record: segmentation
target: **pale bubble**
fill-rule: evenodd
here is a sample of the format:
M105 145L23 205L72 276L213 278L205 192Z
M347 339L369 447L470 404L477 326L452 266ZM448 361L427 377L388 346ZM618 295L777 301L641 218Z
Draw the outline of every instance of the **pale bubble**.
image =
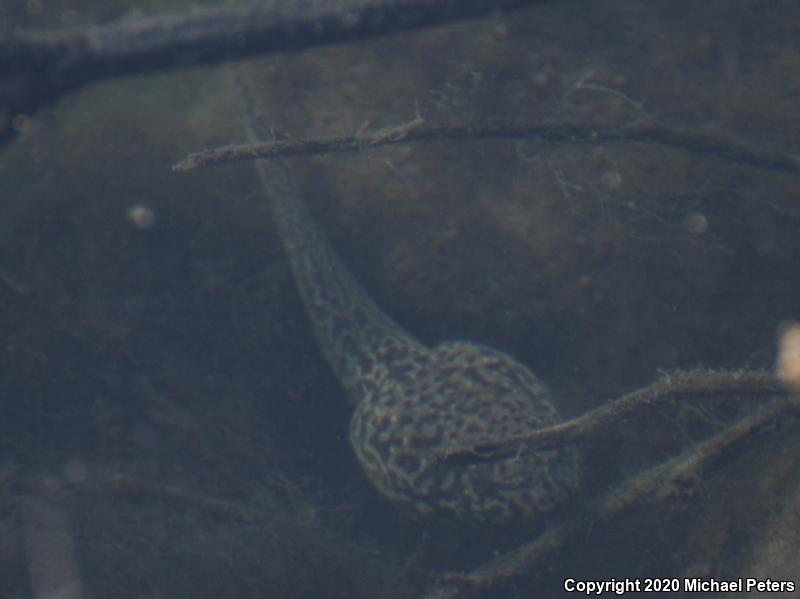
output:
M793 392L800 392L800 324L796 322L790 322L782 325L779 330L778 351L776 369L778 378L785 387Z
M690 212L685 218L683 222L683 227L691 233L698 234L706 233L709 224L706 216L699 212Z
M154 211L146 205L142 203L136 203L128 208L126 212L127 218L131 224L138 228L145 229L151 228L155 223L156 220Z
M623 178L621 174L617 171L607 171L601 175L601 182L603 186L610 190L617 189L622 185Z

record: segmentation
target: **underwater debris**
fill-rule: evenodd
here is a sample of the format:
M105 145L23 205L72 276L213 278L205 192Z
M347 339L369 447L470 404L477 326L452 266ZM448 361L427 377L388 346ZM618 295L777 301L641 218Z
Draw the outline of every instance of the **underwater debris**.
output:
M796 393L800 392L800 323L794 322L784 324L779 332L777 366L777 375L782 384L791 392Z

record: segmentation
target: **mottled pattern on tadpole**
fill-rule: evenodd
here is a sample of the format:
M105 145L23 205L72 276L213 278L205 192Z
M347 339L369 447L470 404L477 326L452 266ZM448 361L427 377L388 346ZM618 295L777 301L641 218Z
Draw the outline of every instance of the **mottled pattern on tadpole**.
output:
M263 184L270 193L275 217L307 312L324 355L347 390L355 409L349 433L352 445L370 481L386 497L419 513L484 522L504 522L520 516L529 522L554 508L578 487L579 457L575 448L528 452L502 460L455 464L439 459L450 450L547 427L560 421L547 389L529 370L502 352L471 342L448 342L429 349L403 330L370 299L336 255L314 223L292 185L282 164L271 163L260 167Z
M459 466L444 464L439 459L444 448L470 446L488 438L505 437L556 424L558 416L545 387L527 369L505 354L477 344L450 341L431 350L411 351L390 362L388 375L377 391L364 398L357 407L351 423L351 442L370 479L384 495L421 513L489 521L505 521L518 516L531 519L552 509L575 489L578 483L578 456L575 448L523 453L505 460L481 462Z

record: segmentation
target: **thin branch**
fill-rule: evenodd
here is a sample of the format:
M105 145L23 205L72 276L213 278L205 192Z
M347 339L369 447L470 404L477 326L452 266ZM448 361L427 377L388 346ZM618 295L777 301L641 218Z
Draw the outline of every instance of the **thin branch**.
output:
M13 135L12 118L19 113L31 113L41 105L79 86L108 77L231 60L250 56L331 44L383 35L408 29L426 27L538 3L545 0L338 0L334 2L323 0L286 1L272 0L249 7L228 7L196 11L183 15L154 17L52 32L10 30L0 33L0 143Z
M648 143L682 150L694 154L713 156L731 162L764 169L800 175L800 157L773 151L757 149L722 137L700 132L655 125L635 125L624 127L597 127L589 125L479 125L433 126L421 127L422 119L418 118L400 127L360 135L300 140L283 140L227 146L193 153L173 166L173 170L181 172L233 162L296 155L354 152L368 148L412 142L463 139L532 139L554 143L595 144L614 142L631 142Z
M634 413L661 403L681 398L713 397L728 395L774 396L786 395L784 388L773 374L761 372L719 372L699 370L673 373L642 389L632 392L573 419L548 428L498 439L486 439L465 447L452 447L443 452L439 459L444 463L474 463L512 458L524 452L555 448L584 441L618 423L623 421Z
M580 533L603 521L609 520L632 505L660 500L678 494L699 478L700 474L718 462L734 448L790 410L797 410L797 403L783 399L773 399L759 407L754 412L695 447L664 463L648 469L617 486L593 498L580 514L569 513L550 523L543 533L534 540L485 563L468 574L443 576L436 588L426 595L426 599L467 599L491 591L491 596L497 596L498 589L530 575L540 569L541 562L552 555Z

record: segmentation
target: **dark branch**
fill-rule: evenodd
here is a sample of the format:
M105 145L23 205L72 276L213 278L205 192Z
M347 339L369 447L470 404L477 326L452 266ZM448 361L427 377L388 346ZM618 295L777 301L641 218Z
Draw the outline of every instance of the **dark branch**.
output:
M580 416L551 427L514 436L487 440L464 447L452 447L439 457L443 463L466 464L509 459L521 453L555 448L584 441L614 425L622 422L633 414L657 404L683 398L750 395L766 397L788 395L775 376L769 373L741 371L737 372L687 371L667 375L649 386L630 393Z
M752 148L734 141L709 134L654 125L636 125L624 127L596 127L588 125L510 125L440 126L420 127L422 120L416 119L407 124L396 128L353 136L304 140L285 140L230 146L193 153L172 167L177 171L188 171L196 168L240 161L291 155L352 152L368 148L409 142L462 139L533 139L555 143L584 143L632 142L649 143L679 149L690 153L713 156L731 162L774 171L800 174L800 159L794 156L777 152Z
M184 15L156 17L54 32L12 31L0 34L0 144L14 133L10 122L17 113L32 113L42 104L86 83L113 76L217 62L255 55L336 43L382 35L407 29L425 27L533 4L544 0L340 0L333 2L323 0L273 1L255 7L229 8L199 11Z
M774 388L774 379L758 373L705 373L698 371L666 378L629 396L651 396L654 400L667 392L680 394L709 394L753 395L765 399L752 413L707 439L666 462L645 470L591 497L577 513L563 513L550 521L539 536L511 551L487 562L467 574L443 577L424 599L466 599L478 596L500 596L500 591L539 571L546 559L551 558L572 539L602 522L610 520L631 506L660 501L680 494L716 466L734 450L749 441L757 434L800 407L795 399L770 398Z

